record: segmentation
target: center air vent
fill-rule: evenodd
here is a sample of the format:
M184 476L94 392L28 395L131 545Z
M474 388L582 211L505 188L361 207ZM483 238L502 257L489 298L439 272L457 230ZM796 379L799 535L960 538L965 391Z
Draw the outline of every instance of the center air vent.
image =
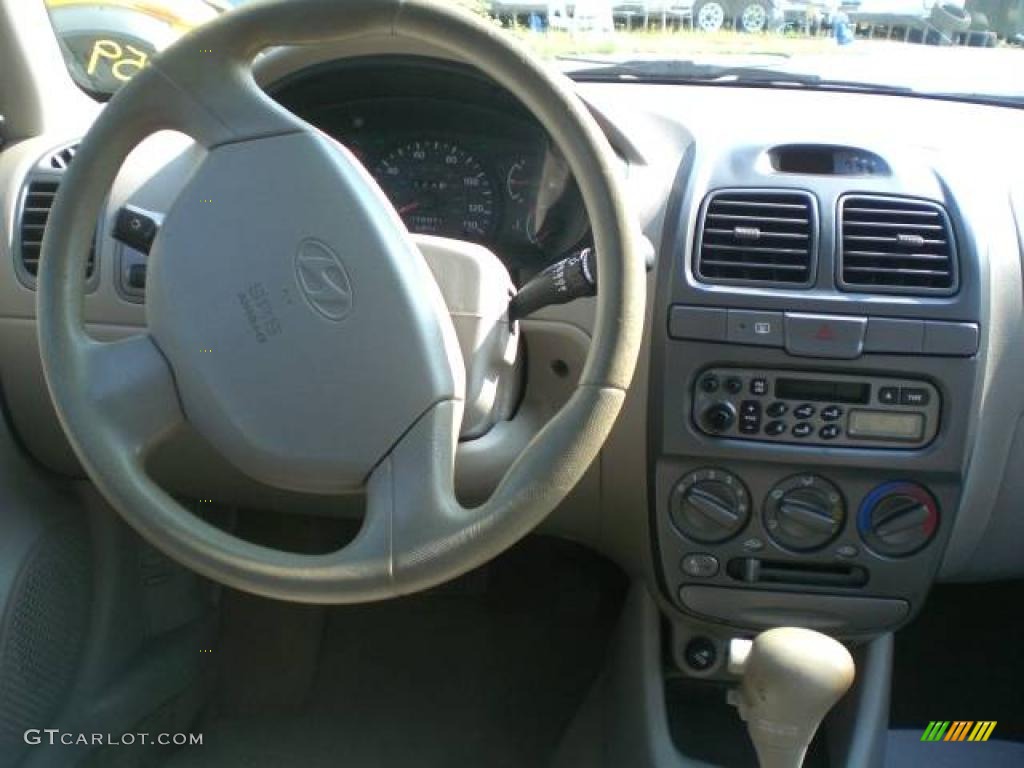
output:
M791 287L809 286L813 280L817 239L817 217L814 198L805 192L776 190L725 190L713 193L706 199L698 235L695 269L698 279L713 283L775 285Z
M846 196L840 202L840 238L839 266L840 286L848 290L883 293L899 293L919 295L952 294L957 288L956 252L950 219L943 207L935 203L914 199L874 196Z
M59 186L59 177L47 175L43 178L30 179L24 194L19 223L19 259L24 272L33 279L37 276L43 235ZM95 241L88 257L87 276L92 274L95 264Z

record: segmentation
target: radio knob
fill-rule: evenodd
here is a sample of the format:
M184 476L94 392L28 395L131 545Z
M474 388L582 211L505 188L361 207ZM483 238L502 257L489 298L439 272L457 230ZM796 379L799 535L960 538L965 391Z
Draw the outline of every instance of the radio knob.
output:
M717 402L708 407L704 412L702 416L702 420L703 424L707 430L713 433L722 433L727 431L732 427L736 420L736 411L733 405L727 402Z
M749 494L740 479L725 470L705 469L692 472L684 477L673 490L670 505L670 513L674 524L685 536L699 543L710 544L720 543L736 535L747 523L750 509Z
M858 515L858 528L865 543L878 554L893 557L904 557L915 553L925 547L934 536L938 528L939 514L936 502L926 489L916 484L901 482L890 482L878 487L867 496L862 503Z
M798 475L783 481L770 492L765 507L765 525L771 537L781 545L795 551L809 551L819 549L831 541L841 530L845 516L845 509L841 494L831 482L814 475Z

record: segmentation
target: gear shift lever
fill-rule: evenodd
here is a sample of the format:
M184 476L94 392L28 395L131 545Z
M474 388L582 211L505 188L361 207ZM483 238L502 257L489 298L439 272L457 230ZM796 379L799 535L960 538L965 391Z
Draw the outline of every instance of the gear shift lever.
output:
M729 692L729 699L746 723L762 768L800 768L807 749L822 719L853 683L855 669L851 655L841 643L823 634L806 629L785 627L765 631L752 640L733 640L730 645L729 670L743 676L740 687Z

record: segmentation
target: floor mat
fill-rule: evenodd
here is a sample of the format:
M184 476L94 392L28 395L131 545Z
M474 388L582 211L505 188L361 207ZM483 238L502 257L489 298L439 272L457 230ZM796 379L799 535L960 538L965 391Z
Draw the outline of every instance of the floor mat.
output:
M887 741L886 768L916 768L921 765L930 768L1019 768L1024 765L1024 743L998 740L981 743L959 742L939 742L935 743L921 742L921 730L891 730Z
M217 652L223 661L220 691L200 730L204 733L204 746L178 753L169 764L174 767L301 767L448 768L458 767L535 768L545 763L600 670L609 637L625 594L626 580L616 568L579 546L538 537L526 541L486 568L432 593L378 604L324 610L283 604L232 593L225 603L223 641Z
M966 721L997 720L992 739L1024 740L1024 711L1022 689L1024 685L1024 616L1020 608L1024 600L1024 581L942 586L934 589L920 615L910 625L896 633L891 718L893 728L915 729L919 736L931 720Z

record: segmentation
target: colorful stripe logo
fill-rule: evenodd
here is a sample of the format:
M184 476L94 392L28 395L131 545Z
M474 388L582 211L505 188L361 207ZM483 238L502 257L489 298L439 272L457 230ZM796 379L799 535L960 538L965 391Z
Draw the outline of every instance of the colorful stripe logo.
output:
M939 741L956 742L970 741L975 742L988 741L998 721L930 721L921 738L921 742L935 742Z

